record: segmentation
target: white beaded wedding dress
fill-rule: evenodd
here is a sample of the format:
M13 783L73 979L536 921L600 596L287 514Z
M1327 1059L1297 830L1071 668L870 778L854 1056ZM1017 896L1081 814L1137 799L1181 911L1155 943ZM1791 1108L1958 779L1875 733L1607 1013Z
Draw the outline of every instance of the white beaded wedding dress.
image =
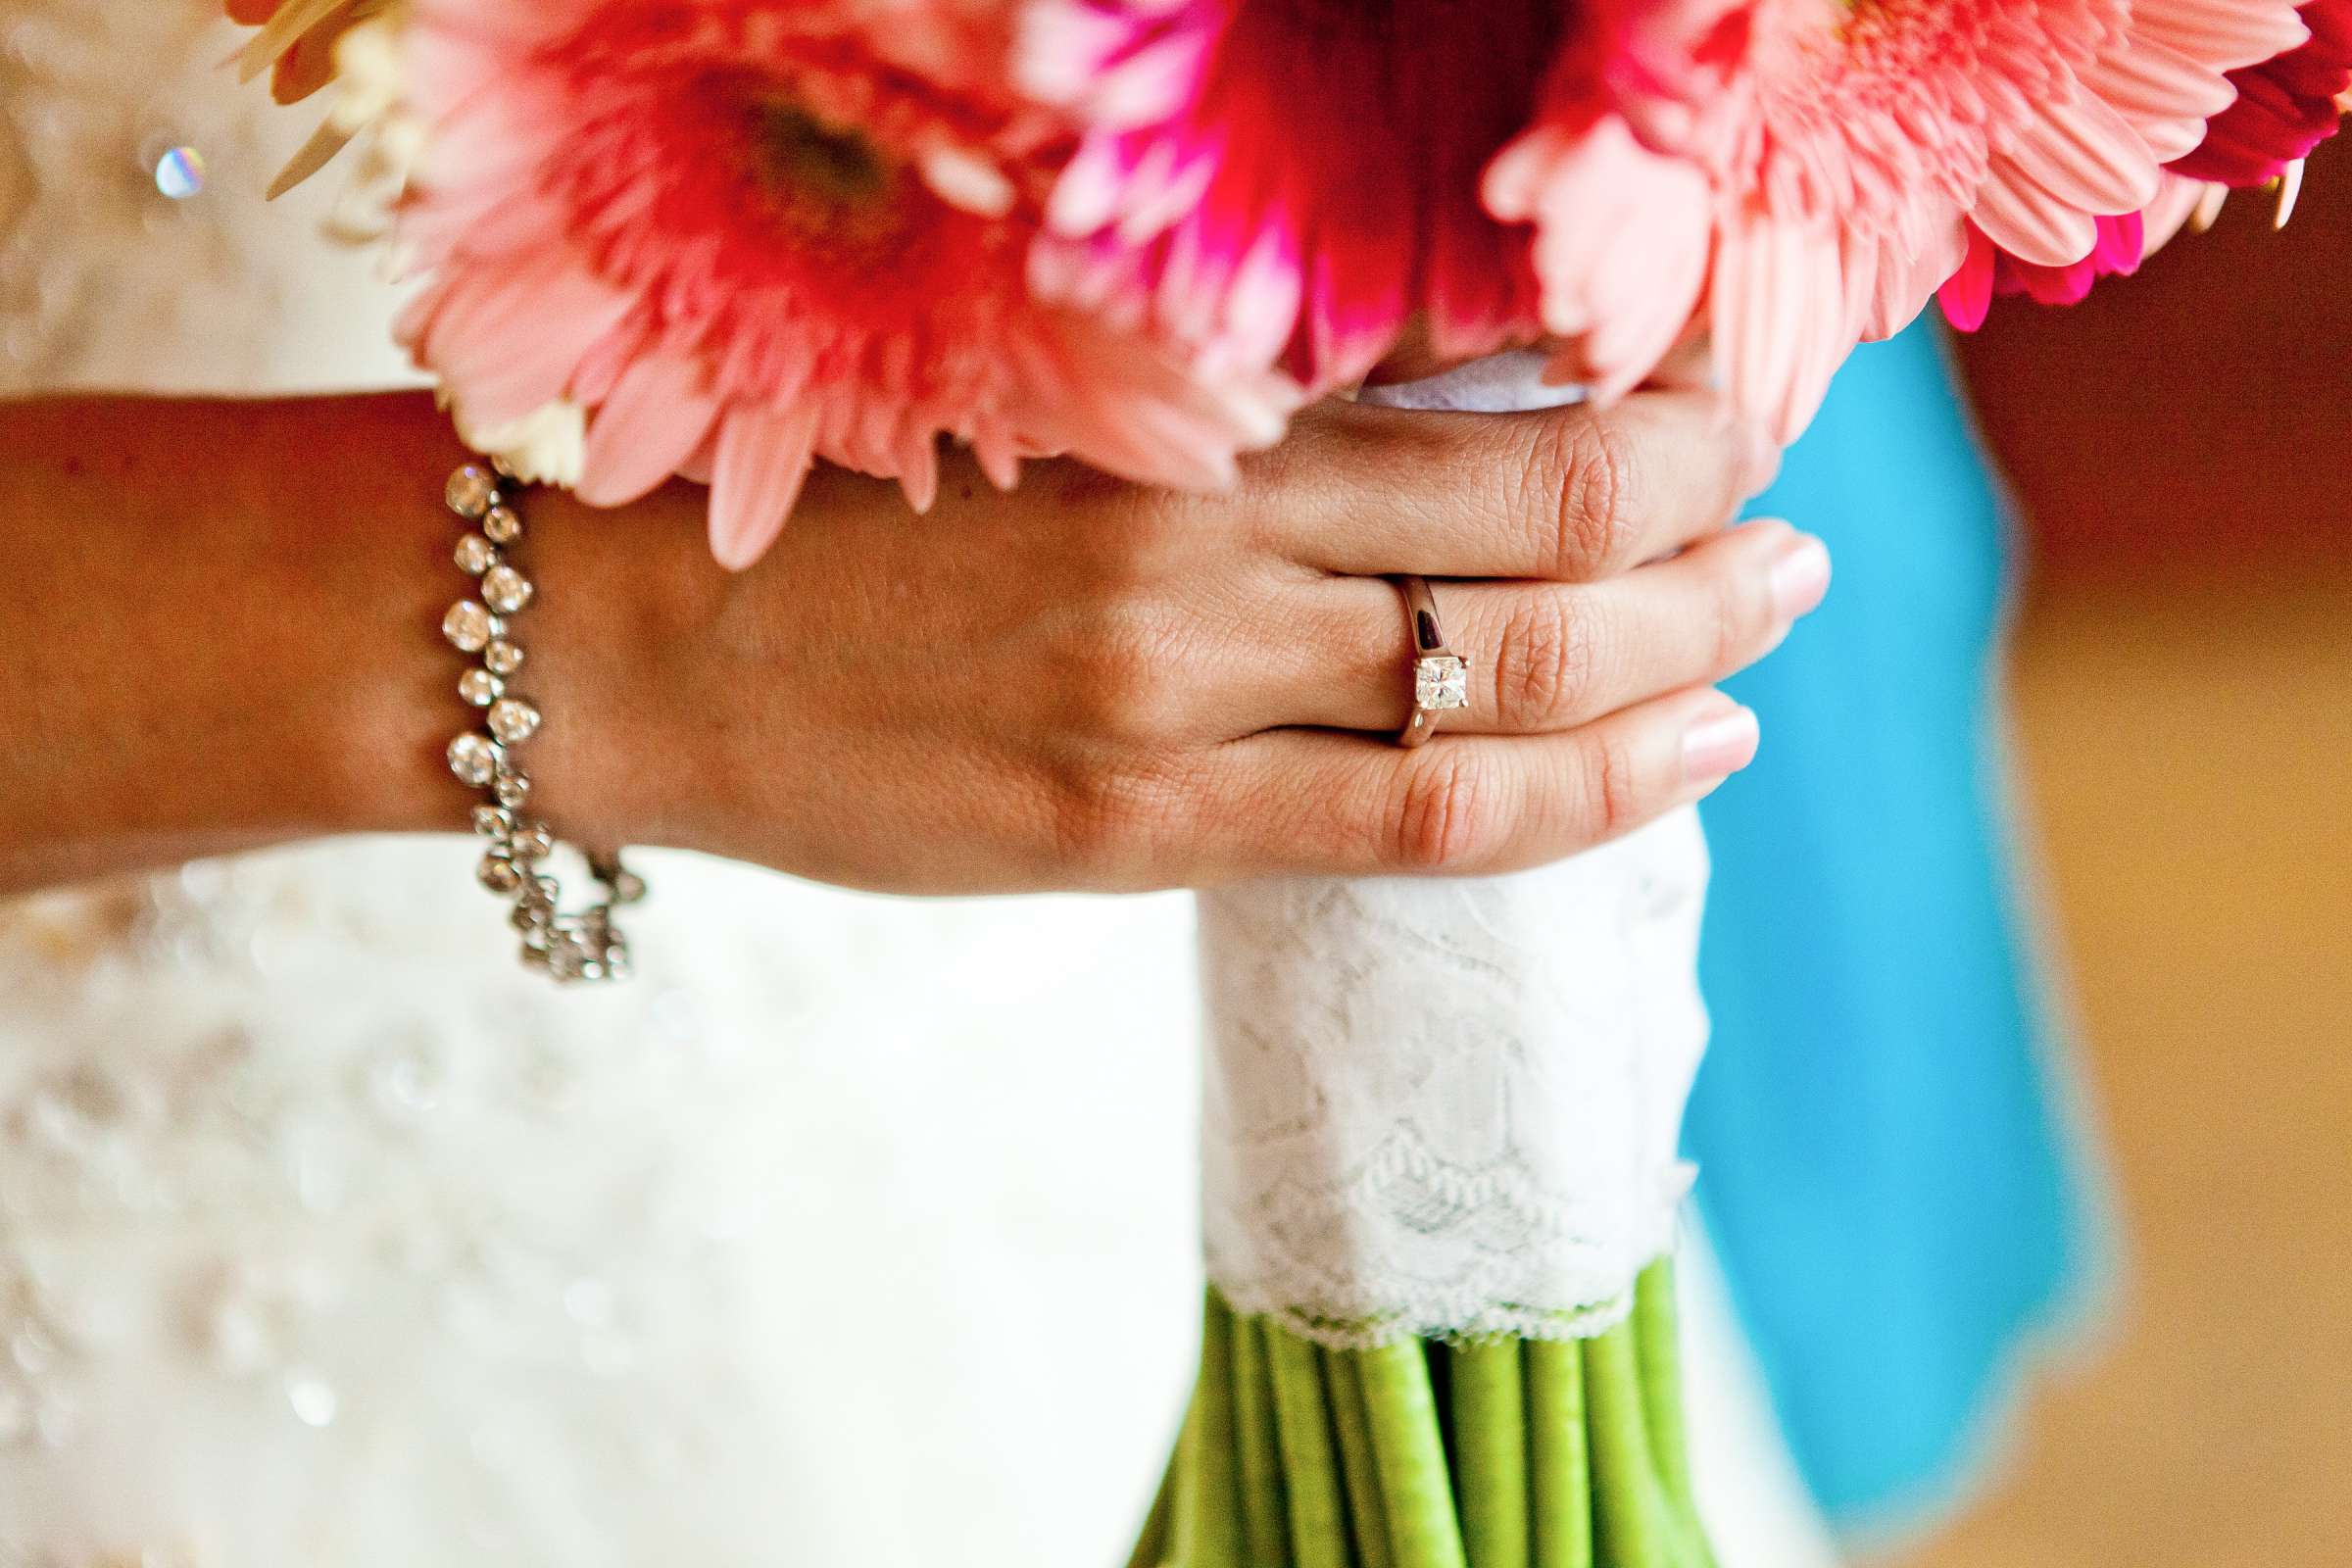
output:
M644 858L657 894L632 929L642 976L626 987L564 995L515 966L497 904L470 887L471 846L459 838L337 841L0 906L0 1568L581 1568L677 1562L873 1568L1097 1568L1119 1558L1165 1450L1191 1371L1199 1296L1197 1005L1188 899L908 902L851 896L680 854ZM216 71L234 38L198 0L0 0L0 396L63 389L262 391L384 385L405 378L385 342L391 296L365 259L316 239L328 180L268 209L258 193L306 126ZM1767 1568L1824 1560L1722 1325L1701 1300L1695 1427L1728 1562Z

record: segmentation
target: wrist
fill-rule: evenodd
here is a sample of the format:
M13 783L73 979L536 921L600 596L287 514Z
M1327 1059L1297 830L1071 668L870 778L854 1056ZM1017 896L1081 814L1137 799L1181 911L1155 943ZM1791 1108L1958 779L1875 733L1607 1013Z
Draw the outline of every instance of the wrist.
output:
M308 646L300 679L286 695L280 745L294 761L296 833L464 831L469 804L445 760L449 741L469 722L456 685L466 661L438 632L448 606L474 593L451 556L462 529L440 501L447 474L471 458L426 394L334 399L318 413L320 444L311 456L290 452L263 466L270 491L256 510L269 520L285 602L308 610L298 635ZM321 471L321 453L349 456L340 477Z
M706 847L709 837L694 805L704 796L723 732L707 706L694 705L695 672L707 662L709 614L728 578L710 559L703 535L701 493L678 485L619 512L593 510L560 488L509 486L524 531L506 554L534 586L528 608L510 622L510 637L523 649L524 665L507 684L542 715L538 730L511 756L531 780L530 808L561 838L590 849L651 844ZM481 722L459 699L455 682L470 661L442 643L434 757L444 785L458 791L442 755L452 737ZM444 511L436 538L440 594L427 622L435 627L450 603L475 595L449 558L464 525ZM462 791L449 808L463 812Z

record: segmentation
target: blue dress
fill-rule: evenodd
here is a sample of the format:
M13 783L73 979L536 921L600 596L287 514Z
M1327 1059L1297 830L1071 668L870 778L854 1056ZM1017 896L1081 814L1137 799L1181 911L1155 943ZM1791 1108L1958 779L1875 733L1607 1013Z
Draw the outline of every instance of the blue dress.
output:
M2103 1233L2082 1174L2017 896L2004 808L1997 653L2006 592L2004 517L1930 329L1917 328L1851 361L1775 486L1751 511L1788 517L1828 540L1837 564L1832 595L1772 659L1729 685L1763 720L1761 758L1704 808L1716 864L1701 967L1717 1029L1686 1124L1702 1210L1800 1467L1824 1507L1843 1524L1887 1524L1947 1497L2010 1391L2022 1348L2097 1275Z

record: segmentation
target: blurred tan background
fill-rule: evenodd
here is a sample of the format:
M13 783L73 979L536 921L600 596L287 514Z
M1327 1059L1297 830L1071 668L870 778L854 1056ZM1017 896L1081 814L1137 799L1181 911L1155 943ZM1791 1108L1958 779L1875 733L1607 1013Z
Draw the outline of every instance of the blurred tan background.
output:
M2271 233L2266 198L2238 199L2212 235L2184 240L2073 313L2012 307L1965 350L1985 432L2028 511L2033 562L2012 681L2022 761L2088 1085L2112 1156L2128 1261L2108 1338L2040 1385L1986 1488L1936 1540L1894 1559L1906 1568L2342 1568L2352 1555L2352 147L2322 149L2302 210L2282 236Z

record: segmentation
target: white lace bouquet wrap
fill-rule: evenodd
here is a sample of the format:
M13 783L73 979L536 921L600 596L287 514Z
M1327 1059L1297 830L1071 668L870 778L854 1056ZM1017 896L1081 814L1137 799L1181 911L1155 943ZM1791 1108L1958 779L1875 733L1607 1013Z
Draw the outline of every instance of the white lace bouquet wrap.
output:
M1693 812L1683 811L1625 840L1550 868L1475 881L1288 880L1211 892L1200 901L1210 1037L1204 1090L1204 1239L1209 1279L1237 1311L1264 1315L1320 1344L1355 1348L1398 1338L1558 1337L1595 1333L1621 1316L1639 1271L1665 1250L1689 1178L1675 1152L1681 1113L1706 1032L1692 970L1706 857Z
M1284 879L1210 891L1199 901L1209 1033L1204 1093L1204 1241L1209 1281L1239 1312L1265 1315L1325 1346L1354 1348L1401 1338L1563 1337L1595 1333L1621 1317L1639 1271L1665 1250L1690 1178L1676 1152L1682 1111L1707 1034L1694 966L1708 864L1694 810L1684 810L1622 840L1540 870L1484 879ZM1400 406L1500 413L1566 401L1574 392L1541 385L1539 355L1487 360L1435 380L1366 394Z

